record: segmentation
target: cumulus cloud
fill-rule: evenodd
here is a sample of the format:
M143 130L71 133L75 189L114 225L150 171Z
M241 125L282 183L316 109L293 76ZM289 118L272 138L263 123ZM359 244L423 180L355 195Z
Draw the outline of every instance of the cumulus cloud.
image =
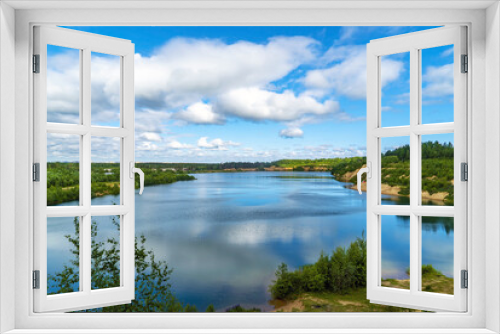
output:
M279 134L281 137L286 138L298 138L303 137L303 130L302 130L299 128L285 128L287 129L282 129Z
M422 94L424 98L433 98L442 96L451 95L454 93L454 77L453 64L447 64L445 65L436 67L432 66L427 67L426 71L422 77L423 81L425 85L423 88Z
M79 50L69 50L69 51L55 55L49 57L47 63L47 117L49 122L73 123L75 124L79 122L80 90L80 77Z
M47 161L52 162L58 161L61 162L79 162L80 158L80 140L78 135L65 134L53 133L47 133Z
M142 142L136 142L135 148L136 152L140 152L141 156L142 154L142 152L147 152L149 153L155 151L159 151L160 149L160 147L156 144L150 142L144 141Z
M177 119L196 124L224 124L225 122L224 118L218 114L213 111L212 105L202 102L198 102L188 106L186 109L181 111L174 114L173 117Z
M145 132L141 134L140 134L137 139L140 140L152 141L157 142L161 142L162 140L160 134L152 132Z
M198 141L197 143L198 147L205 149L220 150L228 150L228 147L233 146L238 146L241 144L231 141L223 141L222 139L218 138L208 141L208 137L201 137Z
M120 123L120 101L121 97L120 90L121 68L120 61L120 57L116 56L98 54L92 53L91 60L91 99L92 121L92 125L109 125L118 126Z
M322 57L318 56L318 42L308 37L277 37L260 44L243 41L231 44L215 39L193 39L179 38L171 39L149 56L135 54L135 76L136 108L135 123L137 156L143 161L191 161L200 157L205 161L220 161L225 159L239 161L268 161L292 156L299 157L309 157L310 152L298 150L289 151L257 148L231 149L241 144L230 140L212 139L193 133L199 139L188 143L176 139L175 126L182 126L187 124L214 125L233 122L235 118L255 122L276 122L284 125L279 135L284 138L304 137L303 125L334 119L342 121L359 120L341 110L338 100L324 95L332 92L354 98L364 97L366 87L364 46L333 47ZM53 66L48 68L48 101L49 121L77 123L79 118L79 64L71 53L63 53L49 57ZM92 114L93 124L110 125L119 123L118 111L120 106L119 65L116 57L96 54L92 58ZM296 75L288 76L301 65L314 64L324 64L324 69L308 71L303 81L297 81ZM403 68L398 59L388 63L393 75L382 76L383 84L397 79ZM283 80L299 85L304 84L307 91L301 93L276 87ZM102 159L115 159L116 154L110 155L104 148L104 141L101 147ZM316 154L340 156L346 152L326 150Z
M332 66L322 69L317 69L308 71L304 79L304 83L311 95L322 96L331 91L344 96L355 99L366 99L366 47L357 45L332 47L322 57L324 62L335 62ZM400 60L384 57L382 60L382 66L381 83L383 87L390 82L397 80L404 70L404 63Z
M92 162L119 162L121 154L121 138L115 137L103 137L91 136L91 158Z
M170 40L154 54L148 57L136 54L135 58L136 70L135 82L138 105L173 107L179 107L197 102L203 97L211 97L225 92L231 89L252 86L264 86L283 77L301 64L312 61L315 57L316 41L310 38L300 37L278 37L270 39L267 44L259 44L243 41L232 44L227 44L217 39L197 39L175 38Z
M176 140L169 141L166 145L167 148L176 149L190 149L194 147L193 145L181 143L180 142Z
M441 57L448 57L453 55L454 53L454 47L452 46L448 48L441 53Z
M291 91L286 91L282 93L273 92L254 87L236 89L232 90L220 96L215 104L216 111L226 115L230 115L253 121L262 121L266 120L277 121L292 121L306 115L323 115L336 113L339 109L339 105L337 101L328 100L322 103L312 97L305 95L296 95Z

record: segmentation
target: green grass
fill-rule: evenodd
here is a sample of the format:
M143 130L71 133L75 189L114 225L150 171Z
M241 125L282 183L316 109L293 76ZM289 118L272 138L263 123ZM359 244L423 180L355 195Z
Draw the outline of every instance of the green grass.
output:
M66 202L79 200L79 189L80 171L78 163L65 163L58 162L47 164L47 205L55 205ZM92 198L108 195L118 195L120 192L120 169L118 163L92 163L91 168L91 194ZM181 171L163 170L155 165L151 166L147 165L137 164L138 167L142 169L145 174L145 186L173 183L173 182L195 180L195 177L187 174ZM136 175L135 184L135 188L139 189L139 179Z
M363 288L352 289L349 293L343 294L339 294L331 292L312 292L301 294L294 302L290 301L286 303L276 310L279 312L334 312L417 312L417 310L382 305L370 303L370 302L366 297L366 288L362 287Z
M446 294L454 294L454 279L446 276L429 264L430 265L422 265L422 291L439 293ZM383 279L382 282L382 286L406 289L410 288L410 279L403 280L389 279ZM408 276L410 271L407 271Z

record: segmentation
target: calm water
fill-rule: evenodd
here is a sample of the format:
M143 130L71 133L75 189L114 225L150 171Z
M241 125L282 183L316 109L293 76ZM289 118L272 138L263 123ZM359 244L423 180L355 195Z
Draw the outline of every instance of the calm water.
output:
M276 268L283 261L293 268L316 261L321 251L329 253L338 246L346 247L366 230L366 194L360 195L356 191L344 188L344 184L336 181L328 173L288 172L248 172L234 173L195 174L197 180L145 188L143 196L136 195L136 235L146 235L148 247L153 249L158 259L165 259L174 270L171 281L174 293L181 301L193 304L203 311L211 302L219 311L237 304L247 307L253 306L268 310L273 308L267 303L270 298L267 288L273 279ZM407 278L405 271L409 266L409 219L405 217L382 216L382 265L384 278ZM453 270L453 220L438 218L424 221L422 234L423 264L431 264L451 278ZM49 273L56 271L69 256L64 235L73 232L70 218L52 218L49 222ZM116 200L113 195L94 199L91 204L109 204ZM112 226L102 221L100 231L112 231ZM384 204L396 204L395 199L387 196Z

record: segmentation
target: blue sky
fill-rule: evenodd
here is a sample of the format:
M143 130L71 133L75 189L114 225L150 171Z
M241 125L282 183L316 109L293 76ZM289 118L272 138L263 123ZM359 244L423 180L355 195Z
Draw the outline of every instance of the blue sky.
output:
M131 40L135 45L136 135L136 161L183 162L270 161L286 158L323 158L366 155L366 44L371 40L426 29L430 27L70 27L79 30ZM453 78L452 74L453 50L449 46L422 51L423 102L422 121L428 123L453 121ZM78 57L73 50L51 46L48 51L48 120L54 122L78 122L78 76ZM119 63L116 57L92 54L92 120L94 125L116 126L118 118ZM408 125L409 61L407 54L389 56L382 59L383 107L382 126ZM93 140L93 161L116 161L119 142L106 138ZM49 141L49 160L73 161L78 154L58 144L56 135L54 141ZM396 139L388 140L388 149L408 141ZM438 138L452 141L452 134Z

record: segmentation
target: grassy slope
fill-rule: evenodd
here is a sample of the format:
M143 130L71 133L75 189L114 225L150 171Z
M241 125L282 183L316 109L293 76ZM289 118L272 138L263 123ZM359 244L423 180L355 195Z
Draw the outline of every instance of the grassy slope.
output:
M366 298L366 288L353 289L349 294L338 294L330 292L313 292L302 294L298 298L291 301L281 302L273 301L276 306L276 312L416 312L416 310L375 304L370 303Z
M418 312L418 310L373 304L366 298L366 288L362 288L352 289L349 293L343 294L338 294L331 292L310 292L299 295L297 298L287 301L275 300L271 302L276 308L276 312ZM453 278L449 278L439 273L423 274L423 291L449 294L453 294ZM383 286L405 289L409 289L409 280L400 280L389 279L381 281Z

